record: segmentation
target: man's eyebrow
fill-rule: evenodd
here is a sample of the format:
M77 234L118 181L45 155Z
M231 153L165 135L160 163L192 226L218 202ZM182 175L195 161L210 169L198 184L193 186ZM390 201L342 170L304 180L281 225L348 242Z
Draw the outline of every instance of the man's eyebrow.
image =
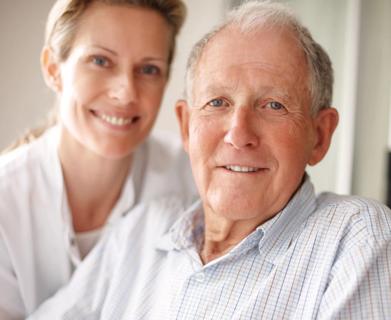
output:
M285 90L278 88L270 86L262 86L257 89L258 93L262 95L271 95L280 97L285 99L289 99L290 97L289 93ZM235 86L231 85L221 84L211 84L202 88L202 92L212 93L217 92L224 92L225 91L229 93L229 90L235 89Z
M210 93L219 92L219 93L224 92L230 92L228 91L236 88L232 85L213 83L208 85L204 87L203 86L201 91L204 92Z
M273 88L269 90L266 90L264 93L264 94L276 96L283 99L290 99L291 96L285 91L277 89L273 89Z

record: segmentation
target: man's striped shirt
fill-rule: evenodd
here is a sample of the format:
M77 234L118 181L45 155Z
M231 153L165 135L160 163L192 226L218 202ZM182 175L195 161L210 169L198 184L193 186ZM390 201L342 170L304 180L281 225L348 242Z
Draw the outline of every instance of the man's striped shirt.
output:
M261 225L224 256L203 265L198 254L197 243L203 233L204 222L202 207L200 201L184 213L173 199L168 199L140 206L125 219L109 238L98 246L77 271L70 285L41 307L30 319L135 319L214 319L218 320L291 319L391 319L391 214L388 208L374 201L356 197L343 197L328 193L316 197L311 183L308 178L283 210L270 220Z

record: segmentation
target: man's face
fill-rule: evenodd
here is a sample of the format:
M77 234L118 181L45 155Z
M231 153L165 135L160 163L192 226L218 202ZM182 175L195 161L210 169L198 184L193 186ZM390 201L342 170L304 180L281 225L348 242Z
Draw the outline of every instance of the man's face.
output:
M207 46L198 65L193 85L191 104L182 118L182 129L185 146L189 154L195 179L204 205L205 212L213 212L234 221L245 220L265 221L282 209L299 186L307 163L314 164L320 160L317 151L318 137L317 120L311 117L308 69L305 57L297 42L290 32L281 30L263 29L255 33L243 34L233 27L229 27L219 33Z

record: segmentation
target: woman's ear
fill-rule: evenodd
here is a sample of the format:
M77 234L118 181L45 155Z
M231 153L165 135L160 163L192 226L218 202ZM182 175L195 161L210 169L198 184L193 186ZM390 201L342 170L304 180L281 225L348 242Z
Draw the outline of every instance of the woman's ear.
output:
M186 152L188 152L189 129L189 111L187 102L184 100L178 100L176 104L176 114L178 122L180 129L183 145Z
M330 146L331 142L332 136L337 126L339 117L336 109L331 107L320 110L314 119L315 139L316 139L314 145L311 156L308 162L308 164L312 166L316 164L322 160L326 154Z
M41 68L45 82L49 88L56 92L60 92L62 88L61 78L60 73L60 66L57 58L52 48L45 46L41 53Z

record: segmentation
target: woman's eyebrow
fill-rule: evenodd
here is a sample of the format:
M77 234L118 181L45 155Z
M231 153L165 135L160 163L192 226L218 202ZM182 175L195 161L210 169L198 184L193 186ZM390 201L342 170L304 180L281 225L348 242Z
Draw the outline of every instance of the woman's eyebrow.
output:
M96 44L91 44L86 46L87 49L99 49L110 52L110 53L114 55L118 55L119 54L115 51L104 46Z

